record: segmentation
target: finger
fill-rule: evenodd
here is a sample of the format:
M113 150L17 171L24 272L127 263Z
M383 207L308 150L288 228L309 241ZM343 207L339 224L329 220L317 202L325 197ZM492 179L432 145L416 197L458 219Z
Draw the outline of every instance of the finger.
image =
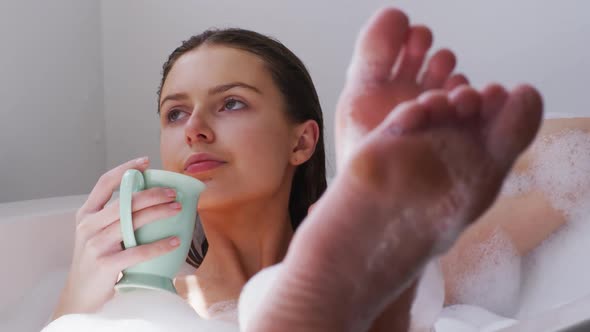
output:
M123 176L126 171L130 169L136 169L143 172L149 165L149 159L146 157L142 157L122 164L110 170L100 177L90 194L87 200L78 212L79 221L83 219L84 216L90 213L101 211L111 198L113 193L120 185Z
M102 210L94 214L87 217L83 222L79 224L77 232L89 238L120 219L120 200L115 200L114 202L108 205ZM139 192L133 193L132 200L132 212L136 212L152 206L173 202L176 197L176 192L173 188L156 187Z
M99 264L103 265L106 268L112 268L120 271L132 266L149 260L170 252L178 248L180 244L180 239L177 237L170 237L148 244L142 245L124 250L116 253L112 255L106 256L99 260Z
M178 214L182 210L182 205L178 202L172 202L149 207L133 213L133 229L136 230L146 225ZM101 231L88 242L95 241L101 246L102 251L107 252L117 251L121 249L119 244L122 240L122 235L120 222L118 219Z

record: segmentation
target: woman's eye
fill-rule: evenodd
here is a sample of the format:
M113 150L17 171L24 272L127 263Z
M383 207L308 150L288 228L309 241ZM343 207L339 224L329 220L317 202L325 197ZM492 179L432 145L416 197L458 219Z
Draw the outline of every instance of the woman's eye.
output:
M242 109L246 107L246 105L242 102L234 99L230 99L226 101L224 105L224 110L234 111Z
M176 109L174 109L169 112L168 111L167 118L168 122L176 122L183 114L184 113Z

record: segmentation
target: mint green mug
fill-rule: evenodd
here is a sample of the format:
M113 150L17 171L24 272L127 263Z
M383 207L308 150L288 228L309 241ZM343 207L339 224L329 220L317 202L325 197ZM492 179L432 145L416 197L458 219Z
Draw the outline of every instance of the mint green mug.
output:
M176 235L181 241L179 247L171 252L123 270L123 276L114 287L118 291L125 291L140 288L157 289L166 290L176 294L173 280L185 261L190 249L197 213L197 204L200 194L204 190L205 186L202 182L188 176L173 172L148 169L143 172L133 169L127 171L123 176L120 187L120 224L125 249L152 242ZM179 213L171 217L155 221L134 231L132 217L132 193L155 187L164 187L176 189L176 201L181 203L182 208Z

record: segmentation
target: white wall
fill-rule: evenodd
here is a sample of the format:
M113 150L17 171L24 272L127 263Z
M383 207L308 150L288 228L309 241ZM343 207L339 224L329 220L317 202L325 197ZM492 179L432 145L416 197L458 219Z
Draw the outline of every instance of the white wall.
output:
M170 52L183 40L209 27L239 26L275 36L301 57L311 71L325 111L329 169L333 173L333 112L358 29L379 6L394 4L407 10L414 22L425 23L435 29L435 46L451 46L459 56L459 70L468 73L477 87L491 80L511 85L523 81L534 83L543 91L548 111L589 115L590 106L584 92L590 85L590 46L586 41L590 33L590 1L507 0L485 1L459 0L431 1L401 0L397 1L373 0L311 1L241 0L191 1L128 0L124 1L62 0L51 1L9 0L0 2L0 98L2 102L0 128L0 202L89 192L101 172L129 159L146 154L152 157L155 167L159 167L158 126L156 115L156 90L160 80L161 66Z
M459 69L468 74L475 85L481 87L484 83L493 80L512 86L522 82L531 82L543 92L546 111L571 113L582 116L590 116L590 100L585 97L590 83L590 2L585 0L564 0L560 1L540 0L508 0L478 1L460 0L426 1L405 0L398 2L419 22L426 23L435 30L435 44L444 47L452 47L459 56Z
M429 24L435 31L435 47L452 47L459 56L459 70L468 73L473 83L480 87L489 80L511 85L524 81L537 85L543 92L548 110L589 115L590 106L584 92L590 85L590 45L586 42L590 33L590 2L582 0L557 1L519 0L474 1L469 0L421 1L410 0L398 1L322 1L310 0L290 1L260 0L238 1L225 0L211 1L102 1L107 151L107 163L110 168L137 155L148 154L156 161L155 166L159 166L158 127L156 116L156 90L160 80L161 66L170 52L183 40L211 26L221 27L234 26L252 29L275 36L300 56L310 70L321 98L326 120L329 161L333 167L333 112L358 30L365 20L380 6L393 4L407 10L413 22Z
M92 0L54 0L50 1L4 0L0 2L0 94L0 202L13 201L62 195L87 193L97 178L105 169L104 115L103 106L99 3Z

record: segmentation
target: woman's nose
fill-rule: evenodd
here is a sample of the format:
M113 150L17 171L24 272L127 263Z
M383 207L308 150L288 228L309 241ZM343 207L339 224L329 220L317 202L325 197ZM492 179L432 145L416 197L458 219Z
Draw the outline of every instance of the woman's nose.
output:
M211 143L214 139L214 134L207 120L205 115L200 111L194 110L190 117L186 123L185 132L185 139L188 145L191 146L199 142L204 143Z

